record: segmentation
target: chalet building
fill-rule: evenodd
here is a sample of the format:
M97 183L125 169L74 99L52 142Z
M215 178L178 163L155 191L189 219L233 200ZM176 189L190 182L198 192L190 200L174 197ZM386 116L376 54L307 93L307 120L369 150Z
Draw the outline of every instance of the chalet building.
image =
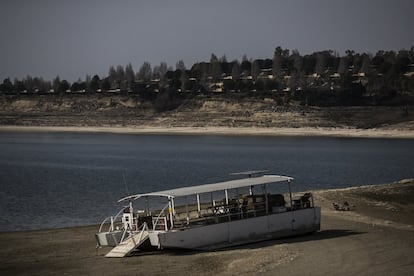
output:
M216 83L212 83L208 86L208 90L214 93L220 93L224 91L223 89L224 85L223 82L214 82Z
M340 79L341 75L341 74L336 72L336 73L331 74L329 77L334 80Z
M404 76L410 78L414 78L414 64L410 64L409 66L408 64L408 69L406 73L405 72Z
M240 80L249 81L253 80L253 79L252 75L249 74L245 72L244 72L240 74L240 78L239 78Z
M368 79L367 75L363 72L358 72L360 73L356 73L352 75L352 83L359 83L365 86L366 85L368 84Z
M273 71L271 68L269 69L261 69L259 75L257 77L258 81L259 79L262 80L272 80L274 78Z

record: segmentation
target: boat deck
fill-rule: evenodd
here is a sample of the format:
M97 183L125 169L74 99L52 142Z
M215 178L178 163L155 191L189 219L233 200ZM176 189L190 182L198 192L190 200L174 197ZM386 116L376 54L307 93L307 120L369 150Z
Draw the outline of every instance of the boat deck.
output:
M287 204L282 194L269 194L243 195L229 200L227 205L224 200L215 202L215 205L206 203L200 204L200 209L196 203L194 204L175 206L175 213L173 217L173 228L177 229L190 227L199 225L199 226L226 222L278 213L307 208L313 208L312 194L306 193L299 198L292 201L292 206ZM168 215L165 211L164 217L168 217Z

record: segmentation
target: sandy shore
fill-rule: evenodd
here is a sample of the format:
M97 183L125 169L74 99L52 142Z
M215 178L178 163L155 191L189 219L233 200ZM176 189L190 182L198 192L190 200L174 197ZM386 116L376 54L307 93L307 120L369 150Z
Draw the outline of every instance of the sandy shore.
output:
M255 275L259 273L266 275L339 275L414 275L414 220L413 213L414 179L393 184L334 190L315 191L315 203L322 207L322 220L321 231L315 234L286 239L269 241L213 252L175 251L166 251L150 254L119 259L108 259L103 256L110 249L104 248L96 250L94 236L97 226L5 233L0 233L0 241L3 247L0 253L0 274L5 275L184 275ZM345 212L335 211L332 207L332 202L343 202L348 201L351 205L351 211Z
M135 127L73 127L51 126L0 126L0 131L17 132L80 132L103 133L145 134L167 134L198 135L246 135L269 136L310 136L333 137L377 138L399 138L414 139L414 130L390 129L383 128L377 129L338 128L268 128L250 127L246 128L240 127L235 128L227 127L153 127L149 126Z

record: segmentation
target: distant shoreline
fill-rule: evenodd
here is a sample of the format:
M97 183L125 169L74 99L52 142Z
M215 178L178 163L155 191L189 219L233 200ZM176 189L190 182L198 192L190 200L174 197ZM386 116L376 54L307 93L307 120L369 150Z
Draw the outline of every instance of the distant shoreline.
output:
M91 133L105 133L134 134L183 135L217 135L240 136L276 136L315 137L332 137L355 138L389 138L414 139L414 131L410 130L392 129L368 129L346 128L313 128L309 127L303 128L271 128L249 127L158 127L145 126L135 127L87 127L65 126L3 126L0 126L0 132L68 132Z

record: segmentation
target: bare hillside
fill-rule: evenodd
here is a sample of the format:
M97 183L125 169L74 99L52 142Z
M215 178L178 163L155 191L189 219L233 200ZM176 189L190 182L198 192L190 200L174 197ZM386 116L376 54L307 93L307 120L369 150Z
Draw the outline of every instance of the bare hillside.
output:
M258 100L248 99L240 100L216 98L206 98L182 100L176 109L160 112L153 103L140 101L137 97L116 95L96 95L78 96L74 95L60 96L43 95L43 96L0 97L0 125L31 126L100 126L104 127L121 126L181 127L278 127L301 128L308 127L315 128L319 127L338 128L376 128L410 130L414 130L414 112L413 107L331 107L327 108L313 107L306 107L294 104L287 106L281 106L271 99Z

